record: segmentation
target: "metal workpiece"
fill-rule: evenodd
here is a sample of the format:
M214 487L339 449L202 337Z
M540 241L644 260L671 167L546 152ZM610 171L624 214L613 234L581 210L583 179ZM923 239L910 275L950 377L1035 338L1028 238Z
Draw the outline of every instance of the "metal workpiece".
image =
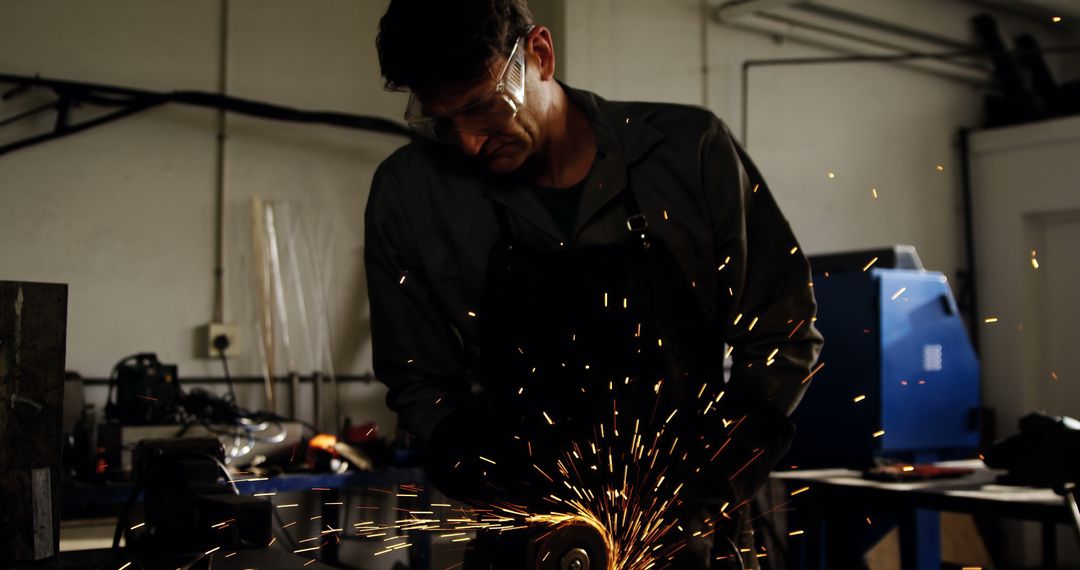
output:
M587 551L582 548L573 548L561 557L560 564L560 570L590 570L590 559Z
M597 530L584 524L572 524L552 530L544 529L530 541L528 558L526 567L544 570L607 570L607 551L601 536Z

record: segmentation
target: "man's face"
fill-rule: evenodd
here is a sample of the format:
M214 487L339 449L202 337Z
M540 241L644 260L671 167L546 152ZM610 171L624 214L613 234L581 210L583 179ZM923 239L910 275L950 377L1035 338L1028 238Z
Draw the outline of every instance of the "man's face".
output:
M436 87L419 94L425 114L436 118L449 120L459 130L457 145L466 155L479 161L493 174L506 174L518 169L534 154L538 146L540 130L535 114L530 106L535 104L534 90L529 83L537 79L535 72L526 65L526 93L525 102L514 116L503 123L497 122L494 127L480 132L470 132L469 124L485 123L485 116L496 116L508 108L509 103L495 93L499 73L506 67L506 57L498 57L489 62L489 72L487 76L479 80Z

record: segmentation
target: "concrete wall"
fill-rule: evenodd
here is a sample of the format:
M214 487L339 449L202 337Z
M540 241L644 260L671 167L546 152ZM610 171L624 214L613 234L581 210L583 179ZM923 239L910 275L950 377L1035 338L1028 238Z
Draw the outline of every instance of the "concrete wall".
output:
M89 377L105 377L119 358L138 351L156 351L164 361L179 364L181 376L221 376L220 363L200 358L195 328L212 320L216 151L216 112L170 105L54 142L0 156L0 278L69 283L71 294L67 367ZM258 301L252 271L251 196L284 202L323 222L318 231L332 232L329 310L334 370L345 375L370 372L366 292L362 270L363 210L372 173L379 162L403 142L402 138L321 126L299 125L232 115L227 119L225 164L226 320L240 325L246 352L232 363L233 375L258 375L262 370L256 342ZM0 72L84 81L155 90L190 89L213 91L219 86L221 7L219 0L108 0L91 4L60 0L33 2L5 0L0 1ZM378 20L387 3L334 0L312 4L272 0L231 0L228 20L227 91L231 95L302 108L399 118L405 103L402 95L383 92L373 45ZM394 420L383 404L380 386L353 384L346 388L341 406L360 418L376 419L392 430ZM50 127L53 115L48 114L2 129L0 144ZM46 101L51 94L33 92L0 104L1 117ZM302 374L313 369L296 339L291 360ZM240 394L247 405L261 404L258 388ZM105 392L94 388L87 398L101 402Z
M745 135L747 146L780 202L805 250L810 254L904 243L916 245L927 268L946 272L953 280L963 261L957 129L979 125L982 109L980 91L969 85L889 64L863 63L797 66L755 67L750 71ZM778 37L769 37L705 19L717 2L678 0L660 3L647 0L595 0L587 2L566 2L569 61L566 79L572 84L595 90L608 98L671 101L708 106L743 137L742 63L751 60L832 56L840 54ZM837 0L821 3L933 33L956 41L973 42L968 19L983 9L958 1L861 2L853 0ZM1068 42L1067 32L1044 23L999 16L1002 29L1009 36L1024 31L1035 33L1046 46ZM1059 70L1078 76L1075 59L1052 61Z

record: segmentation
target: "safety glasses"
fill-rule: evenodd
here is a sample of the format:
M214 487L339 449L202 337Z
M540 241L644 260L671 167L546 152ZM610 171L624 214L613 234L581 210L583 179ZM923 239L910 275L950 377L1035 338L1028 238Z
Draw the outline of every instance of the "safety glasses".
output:
M489 135L504 129L515 117L525 100L525 42L531 28L525 34L518 38L500 75L493 94L487 98L464 107L445 116L435 117L425 114L421 103L415 93L411 95L405 114L405 119L411 129L422 136L444 143L457 143L462 133L477 135Z

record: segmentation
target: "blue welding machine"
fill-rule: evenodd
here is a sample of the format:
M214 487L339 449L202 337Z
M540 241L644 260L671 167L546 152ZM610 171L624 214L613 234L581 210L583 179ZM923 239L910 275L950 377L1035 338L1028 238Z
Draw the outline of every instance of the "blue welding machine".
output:
M780 467L818 468L825 467L869 468L882 458L914 463L971 456L979 445L980 366L946 278L942 273L923 271L913 248L812 258L814 288L818 304L817 326L826 339L820 362L825 366L810 380L811 385L792 418L799 430L792 449Z

